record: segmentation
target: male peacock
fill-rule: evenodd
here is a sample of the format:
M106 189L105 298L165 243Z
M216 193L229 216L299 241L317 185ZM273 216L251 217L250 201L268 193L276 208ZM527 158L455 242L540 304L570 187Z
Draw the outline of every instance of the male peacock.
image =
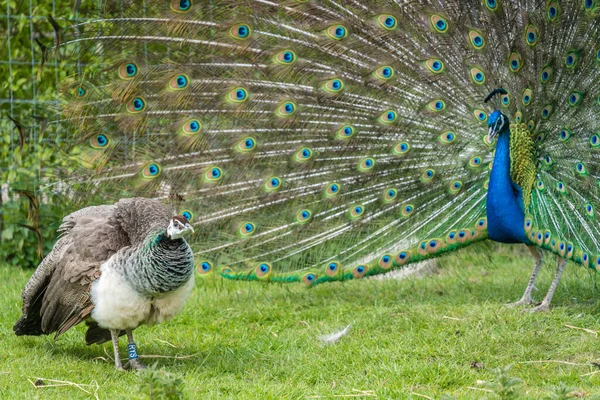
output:
M567 259L593 269L600 261L600 225L594 212L600 204L599 182L600 122L600 6L597 0L556 1L530 0L362 0L146 1L143 5L111 0L97 10L79 7L77 21L57 29L56 54L60 60L78 60L63 88L62 119L48 121L72 156L81 160L79 172L49 177L70 188L70 197L85 201L92 192L108 197L140 195L162 199L174 193L186 197L186 208L179 210L198 229L191 243L202 274L217 268L225 278L313 284L359 278L459 249L484 239L528 245L536 261L533 276L519 304L530 303L533 284L541 264L543 249L559 255L555 280L539 309L547 309Z
M65 217L59 230L62 234L52 250L44 259L23 290L23 315L13 328L17 335L41 335L56 332L55 338L82 321L87 322L86 344L102 343L112 339L116 368L123 369L118 350L118 337L127 333L129 366L138 369L143 367L138 358L136 346L133 340L132 330L143 324L156 324L170 319L180 311L188 297L194 284L194 267L192 251L182 237L193 229L183 216L172 217L167 207L154 200L138 198L121 200L113 205L87 207Z

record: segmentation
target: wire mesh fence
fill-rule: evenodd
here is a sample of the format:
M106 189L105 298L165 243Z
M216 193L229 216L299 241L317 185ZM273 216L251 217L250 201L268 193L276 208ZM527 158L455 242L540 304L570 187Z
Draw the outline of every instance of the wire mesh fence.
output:
M44 131L39 123L39 117L46 116L57 102L56 90L64 76L54 58L50 57L44 63L42 46L52 47L54 40L54 31L48 17L53 16L58 19L73 18L73 4L69 2L22 0L8 0L0 4L0 220L0 260L23 266L35 264L37 259L51 243L59 220L60 212L45 204L39 195L40 171L44 168L52 168L54 150L44 145Z

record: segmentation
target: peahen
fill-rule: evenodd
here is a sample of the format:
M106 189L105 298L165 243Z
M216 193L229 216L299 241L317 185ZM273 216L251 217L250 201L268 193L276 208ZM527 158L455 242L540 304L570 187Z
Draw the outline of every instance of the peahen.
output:
M194 230L183 216L172 216L167 207L155 200L136 198L121 200L113 205L87 207L65 217L59 229L61 236L51 251L44 259L23 290L23 315L13 328L17 335L38 335L54 333L56 338L84 320L88 326L86 344L101 343L112 339L116 368L123 369L119 355L118 342L119 335L127 334L129 366L138 369L143 367L138 357L132 331L140 325L161 323L171 318L181 310L194 285L194 267L192 251L183 237Z
M600 262L600 226L595 211L600 205L600 2L596 0L559 1L527 0L364 0L146 1L142 4L126 1L107 1L98 8L80 5L73 22L53 22L57 39L52 51L70 75L63 85L60 117L47 119L63 151L77 161L79 168L47 177L49 189L66 193L69 199L85 202L94 196L107 199L137 195L161 199L176 194L186 198L180 211L197 229L190 241L201 275L217 271L227 279L317 283L361 278L457 250L486 239L527 245L536 260L533 275L519 304L532 303L531 291L545 251L558 255L557 275L539 309L547 309L567 259L594 269Z

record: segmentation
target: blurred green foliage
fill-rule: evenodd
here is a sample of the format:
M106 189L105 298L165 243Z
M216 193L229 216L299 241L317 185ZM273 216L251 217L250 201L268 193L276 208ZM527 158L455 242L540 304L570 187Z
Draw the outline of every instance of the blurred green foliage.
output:
M46 254L51 248L56 237L56 230L65 211L60 208L60 203L51 191L45 189L46 182L44 178L63 163L50 134L41 125L42 118L47 118L54 113L52 106L56 100L57 86L66 76L50 56L38 75L42 58L42 51L36 40L48 47L53 46L54 32L47 18L51 15L60 21L70 17L72 4L68 2L38 2L31 0L10 0L0 6L0 102L0 184L2 188L0 199L0 259L24 267L34 267L39 263L41 254ZM22 129L17 128L11 117L22 125Z

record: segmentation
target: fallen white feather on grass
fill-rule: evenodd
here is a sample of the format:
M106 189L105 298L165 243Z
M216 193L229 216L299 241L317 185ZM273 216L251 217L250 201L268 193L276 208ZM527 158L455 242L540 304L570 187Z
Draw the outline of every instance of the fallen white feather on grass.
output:
M321 336L319 339L326 344L331 344L335 343L340 340L343 336L347 335L351 327L351 325L347 325L344 329L341 330L328 335Z

